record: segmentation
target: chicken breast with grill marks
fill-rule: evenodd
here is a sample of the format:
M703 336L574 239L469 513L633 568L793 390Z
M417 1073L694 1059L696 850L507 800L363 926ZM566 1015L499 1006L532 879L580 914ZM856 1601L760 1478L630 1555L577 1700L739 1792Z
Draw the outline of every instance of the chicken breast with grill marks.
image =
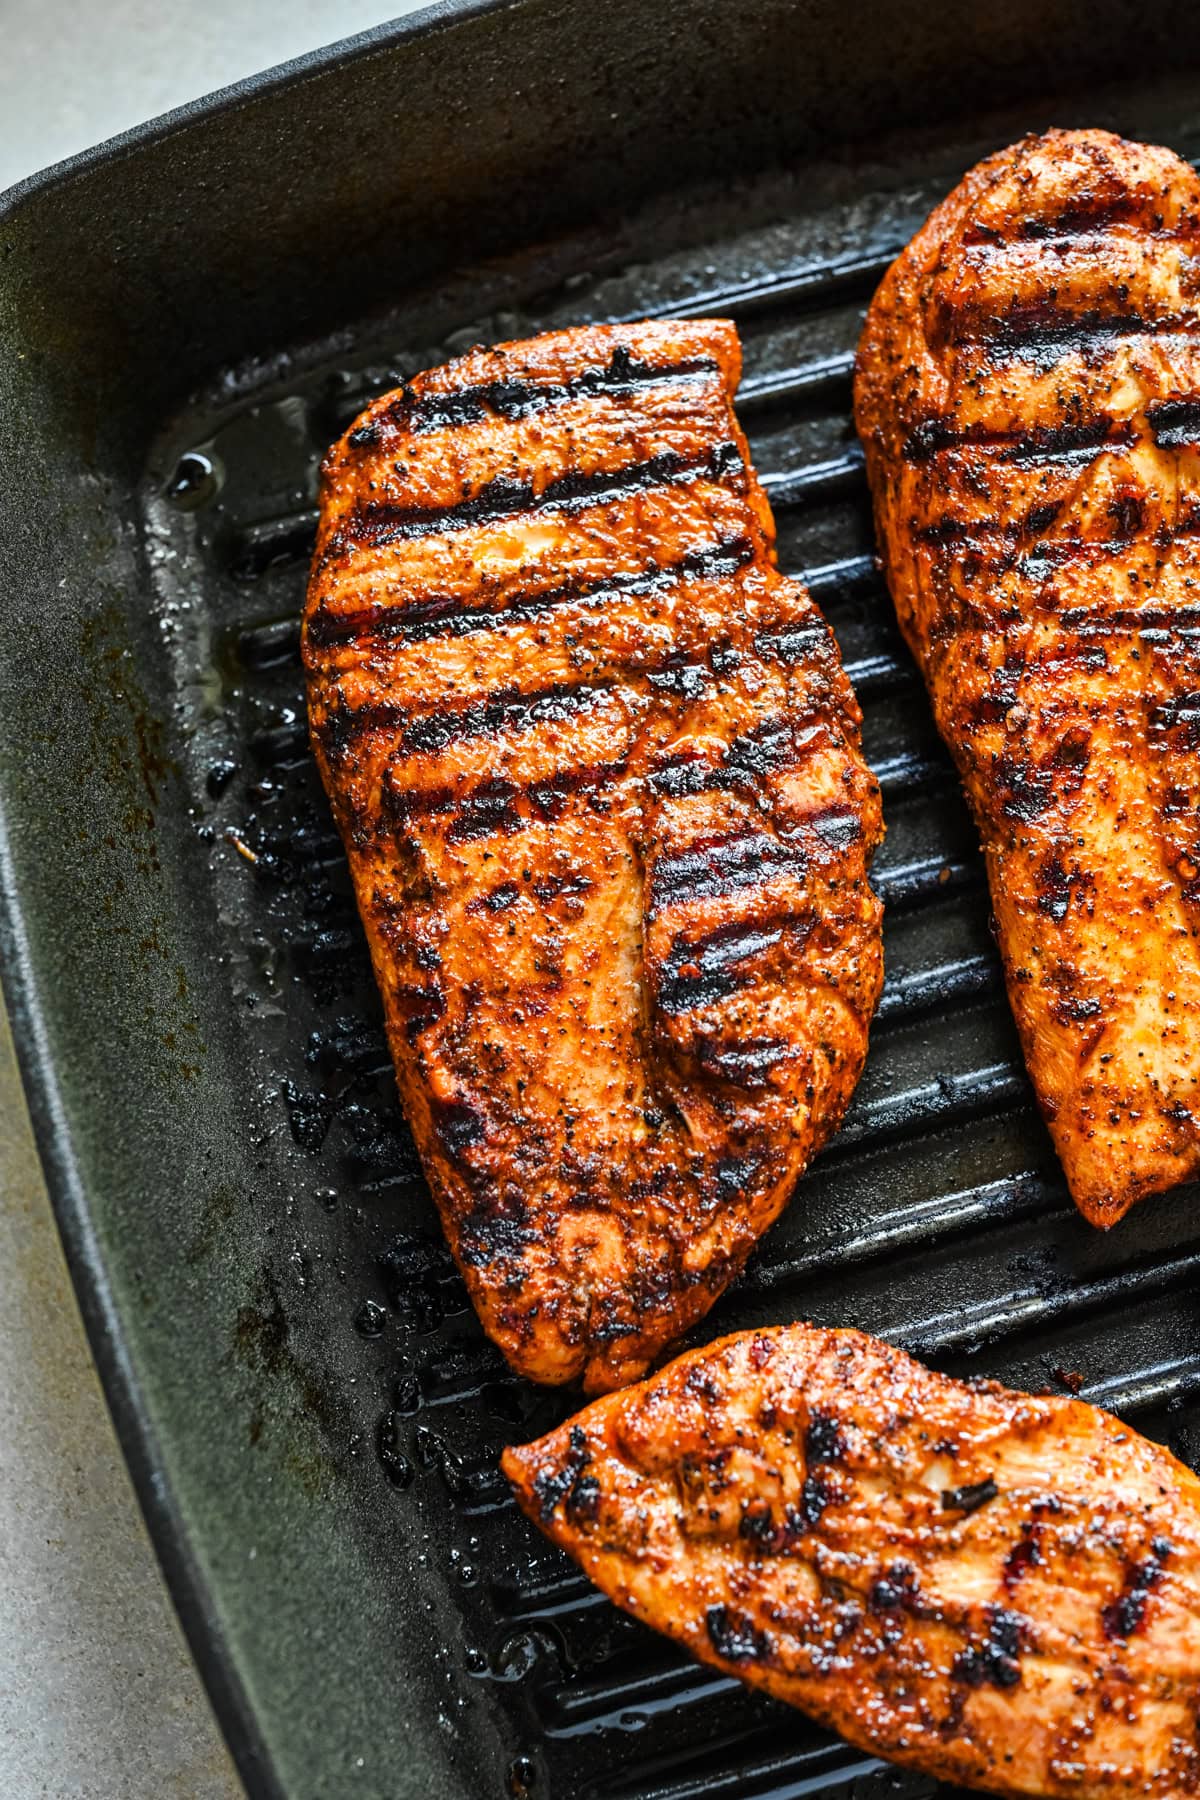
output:
M980 825L1010 996L1034 1085L1078 1207L1097 1225L1111 1225L1136 1201L1200 1171L1200 254L1200 180L1177 156L1096 131L1053 132L1005 150L972 170L894 264L871 306L859 351L855 403L892 596Z
M1200 1793L1200 1481L1168 1453L1082 1400L1016 1394L989 1382L959 1383L860 1333L800 1325L732 1336L680 1358L642 1386L603 1398L543 1439L505 1452L503 1465L524 1510L620 1606L711 1664L795 1705L862 1748L951 1783L1054 1800L1177 1800Z
M824 621L802 587L775 570L771 515L731 408L741 357L733 326L721 321L585 328L471 353L379 400L329 454L303 633L314 746L343 836L383 999L402 1097L450 1243L486 1328L516 1368L538 1380L607 1388L635 1378L714 1301L784 1205L804 1165L840 1119L861 1069L881 976L880 918L866 870L881 831L878 790L859 753L859 713Z

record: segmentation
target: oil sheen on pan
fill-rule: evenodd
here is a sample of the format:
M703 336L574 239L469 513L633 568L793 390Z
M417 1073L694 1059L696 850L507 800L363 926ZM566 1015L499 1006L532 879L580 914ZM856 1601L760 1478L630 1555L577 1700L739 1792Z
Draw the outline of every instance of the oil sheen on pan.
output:
M466 355L377 401L329 453L303 632L313 743L344 839L382 996L402 1098L452 1247L485 1327L518 1371L551 1384L580 1377L593 1392L632 1381L714 1302L786 1202L804 1166L839 1122L861 1070L881 979L880 909L866 875L882 830L877 785L860 755L860 714L824 620L802 586L776 571L773 522L731 405L741 366L733 325L712 321L574 329Z
M680 1358L644 1385L602 1398L550 1434L503 1457L521 1506L618 1606L688 1647L698 1658L794 1704L859 1747L941 1779L1006 1794L1096 1800L1200 1793L1200 1481L1173 1456L1082 1400L1017 1394L990 1382L954 1382L864 1334L798 1325L730 1336Z
M866 449L880 542L901 627L925 675L939 727L956 759L983 838L1008 989L1033 1083L1077 1205L1095 1225L1112 1225L1137 1201L1200 1171L1200 585L1200 179L1178 156L1096 131L1056 132L1025 140L978 165L942 204L893 266L872 303L858 356L856 418Z

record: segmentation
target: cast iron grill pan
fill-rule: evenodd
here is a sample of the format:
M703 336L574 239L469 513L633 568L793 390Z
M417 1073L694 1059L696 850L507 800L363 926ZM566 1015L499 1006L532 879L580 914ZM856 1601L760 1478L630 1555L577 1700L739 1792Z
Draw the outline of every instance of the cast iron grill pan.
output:
M991 1374L1026 1388L1081 1392L1198 1462L1196 1290L1200 1251L1195 1189L1149 1202L1107 1237L1076 1217L1034 1106L1003 994L976 839L875 563L862 460L850 420L852 360L866 302L890 260L933 204L980 153L1039 120L1019 118L1010 133L913 152L911 167L829 169L715 198L669 233L658 215L630 228L626 254L597 271L595 249L558 245L421 300L402 334L355 357L306 354L294 372L211 396L173 426L155 453L145 487L145 532L191 752L194 818L212 848L212 881L229 951L224 962L268 1132L292 1135L303 1176L257 1291L285 1297L290 1338L317 1359L329 1316L358 1341L355 1386L327 1397L333 1454L376 1463L379 1554L403 1554L397 1518L408 1510L424 1528L420 1558L456 1597L460 1636L430 1650L446 1662L447 1723L482 1704L512 1749L506 1769L479 1771L479 1794L532 1793L595 1800L727 1800L931 1791L691 1660L614 1609L518 1515L495 1465L501 1444L546 1430L578 1402L515 1379L481 1333L443 1242L394 1093L378 1004L338 842L308 751L298 633L320 453L376 392L467 345L579 322L648 316L732 315L743 336L746 371L737 406L777 516L781 567L801 574L830 619L865 711L865 749L882 782L888 833L873 875L885 903L886 982L866 1072L843 1129L735 1286L691 1341L736 1328L803 1318L860 1325L954 1373ZM1200 152L1200 132L1131 99L1121 127Z

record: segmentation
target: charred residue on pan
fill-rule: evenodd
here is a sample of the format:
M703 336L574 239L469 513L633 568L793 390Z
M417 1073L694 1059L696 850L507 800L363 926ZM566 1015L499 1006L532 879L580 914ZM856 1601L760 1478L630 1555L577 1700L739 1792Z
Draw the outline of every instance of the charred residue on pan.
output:
M332 1481L344 1479L344 1469L330 1447L338 1411L327 1372L321 1374L298 1352L279 1281L269 1261L260 1266L232 1327L230 1350L245 1371L250 1386L247 1434L251 1448L270 1440L281 1458L283 1467L309 1491L318 1494Z
M128 941L154 996L147 1003L145 1024L164 1052L162 1069L169 1086L196 1080L206 1052L185 969L171 942L171 910L159 847L158 812L162 804L176 805L183 791L180 766L169 745L167 727L151 708L139 671L138 652L128 622L115 603L108 603L89 616L80 633L81 695L88 721L87 748L81 748L78 780L82 791L99 779L110 790L117 809L119 833L108 834L95 845L96 917L103 931ZM74 834L88 830L88 809L74 808L67 828ZM97 958L98 970L106 966L106 958Z

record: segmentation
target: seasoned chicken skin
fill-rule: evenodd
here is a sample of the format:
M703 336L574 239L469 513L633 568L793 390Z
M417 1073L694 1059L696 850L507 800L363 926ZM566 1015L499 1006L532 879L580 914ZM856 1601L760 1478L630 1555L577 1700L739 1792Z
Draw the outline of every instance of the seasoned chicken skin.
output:
M872 304L859 351L855 399L884 559L901 625L929 685L938 724L957 761L982 835L1007 982L1031 1077L1077 1204L1094 1224L1111 1225L1136 1201L1200 1171L1200 262L1200 180L1175 155L1096 131L1050 132L994 155L967 175L892 267Z
M468 354L375 403L328 455L303 635L314 746L344 839L384 1004L402 1099L451 1245L486 1329L518 1370L546 1383L581 1377L593 1391L633 1380L714 1301L783 1206L808 1158L838 1123L861 1069L881 977L880 910L866 877L881 827L877 788L859 753L859 713L825 622L803 589L774 568L772 520L730 405L741 360L734 327L720 321L583 328Z
M800 1325L728 1337L679 1359L643 1385L601 1399L542 1440L504 1453L503 1465L523 1508L619 1606L685 1645L699 1658L796 1705L858 1746L938 1778L1007 1794L1105 1800L1200 1793L1200 1482L1167 1452L1081 1400L1029 1397L987 1382L959 1383L860 1333Z

